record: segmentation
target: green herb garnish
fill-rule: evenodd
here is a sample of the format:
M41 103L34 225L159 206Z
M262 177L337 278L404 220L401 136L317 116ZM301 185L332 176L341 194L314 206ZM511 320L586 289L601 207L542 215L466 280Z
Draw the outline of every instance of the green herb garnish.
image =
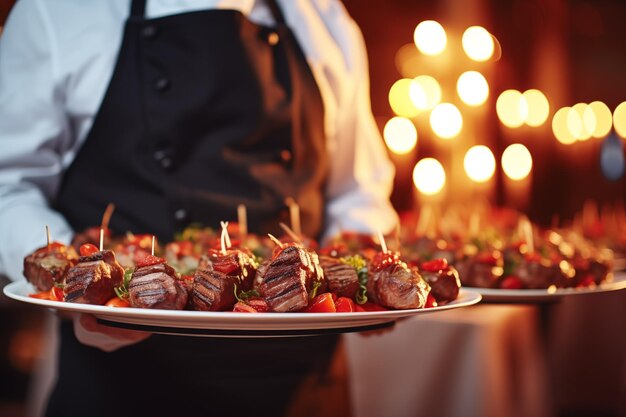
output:
M132 277L133 271L134 273L134 268L127 268L124 273L122 285L114 288L115 294L122 300L127 300L129 297L129 292L128 290L130 281Z
M368 271L367 262L362 256L358 255L353 255L355 256L350 256L339 258L339 261L345 264L349 265L354 268L357 274L358 279L359 283L359 288L355 296L355 301L359 304L363 304L368 301L367 293Z
M258 291L254 289L252 289L248 291L241 291L238 293L237 289L237 284L234 284L234 294L236 299L240 302L244 302L253 297L259 297L260 295Z

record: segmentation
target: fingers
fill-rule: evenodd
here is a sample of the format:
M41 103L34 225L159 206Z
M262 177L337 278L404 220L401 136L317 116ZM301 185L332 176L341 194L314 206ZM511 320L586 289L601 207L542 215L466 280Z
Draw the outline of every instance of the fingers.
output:
M98 323L95 316L87 314L80 314L74 321L74 329L77 339L82 343L89 346L95 347L108 352L142 341L149 337L151 333L146 332L122 329L106 326Z

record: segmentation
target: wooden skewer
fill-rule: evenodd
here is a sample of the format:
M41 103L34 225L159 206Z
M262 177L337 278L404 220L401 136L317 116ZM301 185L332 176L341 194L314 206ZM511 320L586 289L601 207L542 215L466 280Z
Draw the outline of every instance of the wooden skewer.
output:
M102 227L100 230L100 237L99 250L102 251L103 249L104 234L104 230Z
M388 251L387 246L383 235L379 230L377 233L383 253L387 253Z
M50 250L51 238L50 230L48 225L45 226L46 231L47 241L47 247L48 251Z
M101 224L101 228L105 230L108 230L108 226L113 213L115 209L115 205L113 203L109 203L106 208L104 213L103 216Z
M301 235L300 211L299 206L292 197L288 197L285 201L286 204L289 208L291 228L297 235Z
M228 229L229 222L220 221L222 222L220 222L222 229L222 233L225 234L225 245L227 249L230 249L232 245L231 242L230 238L227 227Z
M237 208L238 218L238 223L240 238L243 242L244 241L246 237L248 232L247 223L247 213L246 206L243 204L239 204Z
M154 256L155 248L155 237L153 234L152 238L151 247L151 255Z
M268 233L268 235L269 239L282 249L284 246L282 242L274 236L273 235Z
M302 240L300 236L299 236L285 224L281 222L280 221L279 226L296 242L302 244Z

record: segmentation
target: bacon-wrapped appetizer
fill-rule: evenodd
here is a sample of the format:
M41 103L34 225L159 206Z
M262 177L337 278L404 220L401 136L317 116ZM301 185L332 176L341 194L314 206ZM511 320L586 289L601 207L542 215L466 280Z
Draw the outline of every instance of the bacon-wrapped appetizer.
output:
M65 301L72 302L104 305L107 301L116 296L115 288L122 284L125 270L117 261L114 252L110 250L103 250L99 251L92 245L88 244L81 247L81 256L78 260L78 263L68 270L65 282L64 291ZM87 248L94 248L91 250Z

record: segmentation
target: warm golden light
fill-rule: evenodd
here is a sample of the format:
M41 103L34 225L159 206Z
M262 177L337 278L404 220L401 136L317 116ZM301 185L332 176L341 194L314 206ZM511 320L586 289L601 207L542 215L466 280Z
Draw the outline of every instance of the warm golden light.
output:
M415 148L417 141L417 131L412 121L406 118L400 117L392 117L386 124L383 131L383 137L389 149L393 152L400 155L408 153Z
M395 82L392 86L389 92L389 102L392 109L397 116L408 117L414 117L420 112L413 104L409 95L409 90L412 80L412 79L403 78Z
M463 123L462 115L456 106L450 103L439 103L432 111L430 115L430 124L432 129L435 134L443 139L451 139L458 135L462 129Z
M466 29L462 37L462 45L465 52L469 58L475 61L482 62L489 60L492 56L494 51L494 41L490 33L484 28L480 26L473 26Z
M622 138L626 138L626 102L621 102L616 108L613 114L613 125L617 134Z
M413 79L409 89L409 96L414 106L421 111L430 110L440 103L442 94L440 85L435 78L427 75L421 75Z
M526 120L525 119L526 124L532 127L538 127L545 123L548 118L550 108L549 103L544 93L536 89L529 89L522 94L527 104L528 112Z
M553 117L552 122L552 129L556 139L561 143L567 145L575 143L577 139L571 132L568 126L568 116L571 111L576 114L570 107L563 107L557 111Z
M517 181L524 179L529 175L532 169L532 157L528 149L523 144L512 144L506 148L502 155L501 162L504 173L511 179Z
M524 97L520 91L510 89L501 93L496 102L496 111L501 123L510 128L516 128L522 126L528 117L528 105Z
M494 175L495 169L495 159L493 154L489 148L483 145L478 145L470 148L466 153L464 159L464 168L467 175L472 181L480 183L488 181Z
M457 92L461 100L465 103L471 106L478 106L485 103L489 95L489 86L486 79L480 72L474 71L466 71L458 78L457 85Z
M590 102L589 107L593 112L595 116L596 123L595 128L592 133L593 138L602 138L609 134L612 127L612 115L610 110L608 106L604 103L600 101L595 101L591 103Z
M446 47L447 39L446 33L443 27L437 21L427 20L418 24L414 32L414 42L417 47L423 54L431 56L437 55L442 53Z
M433 158L424 158L415 165L413 172L413 181L416 187L422 194L429 195L434 195L440 192L444 187L446 179L446 174L440 162Z
M592 110L588 109L588 105L585 103L576 103L568 113L567 123L571 133L578 141L585 141L591 138L591 134L595 128L595 115Z

